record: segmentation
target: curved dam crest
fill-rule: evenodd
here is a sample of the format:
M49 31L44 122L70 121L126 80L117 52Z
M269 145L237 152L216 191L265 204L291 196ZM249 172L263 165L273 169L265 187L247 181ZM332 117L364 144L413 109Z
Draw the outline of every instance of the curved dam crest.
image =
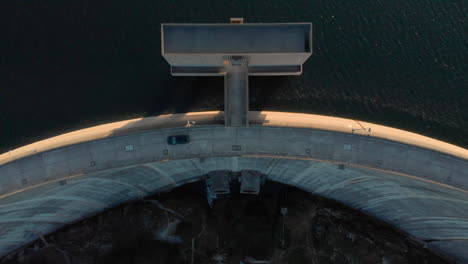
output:
M362 121L328 116L309 114L282 112L262 111L249 111L249 120L254 125L286 127L300 127L318 130L322 130L361 135L377 138L386 139L400 143L428 149L462 158L463 159L468 159L468 150L448 143L414 133L398 129ZM105 124L75 131L30 144L2 154L0 154L0 165L7 163L13 160L57 148L79 143L106 138L113 136L164 128L185 127L188 121L195 121L197 126L204 125L219 125L224 123L224 112L220 111L206 111L204 112L195 112L179 114L173 114L133 119Z
M468 261L468 182L468 150L459 147L409 132L360 121L324 116L275 112L249 112L250 127L223 127L223 112L199 112L137 119L113 123L73 132L35 143L0 155L0 235L0 257L36 239L38 233L49 233L61 227L122 203L137 199L190 182L200 180L209 172L220 170L239 171L250 170L262 173L270 180L294 186L343 203L391 224L436 251L464 263ZM191 144L170 146L166 142L167 135L188 134L191 139ZM186 122L195 121L194 125Z

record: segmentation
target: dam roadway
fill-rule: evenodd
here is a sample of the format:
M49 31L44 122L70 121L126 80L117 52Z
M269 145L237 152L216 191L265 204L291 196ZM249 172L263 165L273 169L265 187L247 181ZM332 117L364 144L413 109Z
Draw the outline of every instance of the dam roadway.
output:
M120 204L191 182L201 180L209 172L219 170L241 171L246 170L259 171L270 180L294 186L315 194L338 201L384 221L405 232L434 251L461 263L468 263L468 154L468 150L440 141L409 132L365 122L347 119L315 115L278 112L248 112L249 127L224 127L224 113L215 111L158 116L117 122L72 132L22 147L0 155L0 256L4 256L16 249L37 239L39 233L47 234L61 227ZM190 134L191 142L185 145L168 145L166 141L168 135ZM195 121L194 125L187 125L187 121Z

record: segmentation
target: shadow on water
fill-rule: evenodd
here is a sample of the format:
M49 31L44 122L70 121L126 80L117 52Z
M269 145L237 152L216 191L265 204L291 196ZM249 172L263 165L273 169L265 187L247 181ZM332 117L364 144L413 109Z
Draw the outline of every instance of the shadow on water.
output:
M182 113L200 111L222 111L224 106L224 81L223 77L171 77L177 79L161 93L162 95L154 98L154 104L150 106L145 116L152 116L167 113Z

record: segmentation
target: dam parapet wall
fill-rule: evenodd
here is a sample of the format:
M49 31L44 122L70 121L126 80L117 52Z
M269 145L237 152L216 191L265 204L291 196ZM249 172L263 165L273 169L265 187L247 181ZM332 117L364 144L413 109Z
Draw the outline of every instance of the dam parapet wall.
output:
M201 156L236 155L274 155L303 158L310 158L379 169L406 174L462 189L468 190L468 151L452 145L409 132L360 121L324 116L275 112L251 112L249 117L253 126L249 128L225 128L220 125L221 112L202 112L132 120L113 123L73 132L26 146L37 151L30 153L19 150L1 155L0 175L2 183L0 187L0 195L4 195L50 181L103 169L161 160ZM178 133L190 135L192 142L186 146L167 146L166 137ZM195 122L195 125L187 125L187 121Z

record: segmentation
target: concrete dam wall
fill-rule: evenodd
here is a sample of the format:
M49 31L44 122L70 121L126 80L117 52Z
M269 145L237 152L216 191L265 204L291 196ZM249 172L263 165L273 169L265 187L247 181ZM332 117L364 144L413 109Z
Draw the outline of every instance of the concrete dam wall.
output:
M298 187L309 192L339 201L351 207L361 210L402 230L434 250L461 262L468 262L468 160L468 150L409 132L354 120L314 115L273 112L249 112L250 127L224 127L222 112L201 112L136 119L113 123L73 132L29 145L0 155L0 257L38 238L37 233L49 233L64 225L74 222L125 202L137 199L190 182L201 180L209 172L219 170L241 171L252 170L260 172L270 180ZM190 135L191 143L184 145L168 145L166 140L169 135Z

